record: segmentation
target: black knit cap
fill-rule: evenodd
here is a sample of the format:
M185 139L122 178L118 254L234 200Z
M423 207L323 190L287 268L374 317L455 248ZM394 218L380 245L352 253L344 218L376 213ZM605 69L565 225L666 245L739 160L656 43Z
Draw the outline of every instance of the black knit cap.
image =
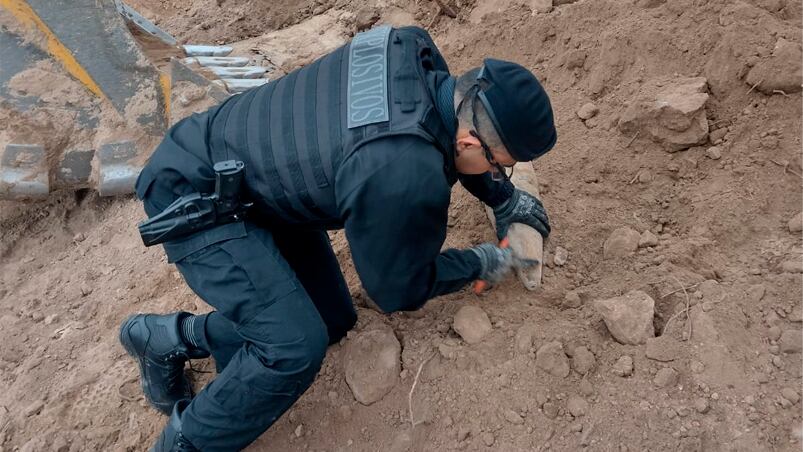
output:
M515 63L487 58L476 79L479 85L478 96L489 115L501 140L512 157L519 161L531 161L543 155L553 147L557 139L552 110L548 96L540 83L530 71Z

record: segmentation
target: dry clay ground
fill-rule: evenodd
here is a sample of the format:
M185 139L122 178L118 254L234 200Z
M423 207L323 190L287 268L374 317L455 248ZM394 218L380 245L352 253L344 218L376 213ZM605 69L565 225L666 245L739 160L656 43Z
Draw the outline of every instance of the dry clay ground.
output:
M438 4L430 1L327 2L275 3L248 1L133 2L183 39L229 41L250 37L237 48L267 60L279 46L291 46L296 57L277 62L287 71L375 21L428 25L456 72L478 64L485 55L516 60L539 74L552 98L559 134L556 149L536 163L542 196L553 223L542 291L529 293L514 278L480 298L467 291L431 301L421 311L383 316L367 308L342 235L332 234L359 309L360 323L347 340L331 347L316 384L249 450L414 450L781 451L801 448L801 221L801 185L800 4L788 0L714 1L577 1L537 14L514 1ZM144 450L155 438L166 419L148 407L139 391L135 366L117 343L117 326L131 312L205 309L158 250L143 248L133 226L144 214L133 198L111 200L81 193L58 194L43 204L0 203L0 451ZM458 187L454 193L447 246L462 247L494 239L480 204ZM614 319L603 320L600 302L635 290L642 291L626 309L643 323L620 331ZM670 97L681 116L657 119L643 100L682 83L693 87ZM659 337L639 346L620 343L629 333L644 341L644 315ZM465 312L473 326L464 331L454 315L467 304L488 313ZM356 401L346 376L359 393L383 398L367 406ZM693 134L700 145L674 145ZM198 387L212 375L192 373ZM200 371L214 370L208 361L197 366Z

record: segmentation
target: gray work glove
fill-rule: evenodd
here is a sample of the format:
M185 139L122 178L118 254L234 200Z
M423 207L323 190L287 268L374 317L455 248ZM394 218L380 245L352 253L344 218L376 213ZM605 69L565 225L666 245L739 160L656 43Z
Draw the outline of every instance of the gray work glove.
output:
M509 228L512 223L521 223L532 227L536 230L546 239L551 231L547 214L540 200L534 196L526 192L519 189L515 189L509 200L493 209L495 215L497 235L501 241L506 236Z
M485 243L469 249L476 254L480 260L482 269L479 278L492 284L502 281L514 266L516 261L510 248L501 248L495 244Z

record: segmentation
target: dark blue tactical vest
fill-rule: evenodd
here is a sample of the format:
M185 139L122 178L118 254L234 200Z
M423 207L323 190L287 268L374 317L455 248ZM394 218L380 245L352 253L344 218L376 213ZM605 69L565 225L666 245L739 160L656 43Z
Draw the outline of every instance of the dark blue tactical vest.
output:
M217 161L236 159L245 162L247 195L261 213L285 222L335 224L339 221L334 191L334 182L340 163L364 144L378 138L399 135L416 135L432 143L443 153L447 167L453 164L452 141L436 109L432 93L427 87L427 71L448 71L446 64L427 33L416 26L394 29L384 26L356 35L353 41L312 63L266 85L232 97L209 112L209 143L212 160ZM454 171L446 168L447 175Z

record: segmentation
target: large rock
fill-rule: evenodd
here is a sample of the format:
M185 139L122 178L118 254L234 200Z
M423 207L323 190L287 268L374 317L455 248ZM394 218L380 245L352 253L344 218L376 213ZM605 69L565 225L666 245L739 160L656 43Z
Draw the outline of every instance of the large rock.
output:
M486 313L479 307L470 305L466 305L461 308L454 317L453 328L463 339L466 343L473 344L480 342L492 329L491 323Z
M801 91L801 84L803 84L803 69L801 45L783 39L779 39L771 56L756 63L744 79L746 83L767 94L772 94L776 90L783 91L788 94Z
M638 248L641 236L638 232L627 227L615 229L604 243L603 252L604 259L611 259L625 257L635 252Z
M621 116L618 126L620 131L627 136L634 136L637 132L642 137L647 137L661 144L671 152L688 148L692 146L702 144L707 141L709 129L705 109L708 98L706 78L701 77L670 80L655 80L647 83Z
M356 400L365 405L369 405L381 399L397 384L400 372L401 345L391 330L387 329L382 329L358 333L348 340L345 346L345 354L344 365L346 382L351 389Z
M542 369L553 376L565 378L569 375L570 371L569 361L560 342L554 341L541 346L536 353L536 366Z
M655 336L653 324L654 308L654 300L648 295L642 291L634 290L622 296L604 300L596 300L591 304L601 315L611 335L619 342L625 344L636 345L645 343L647 339Z

